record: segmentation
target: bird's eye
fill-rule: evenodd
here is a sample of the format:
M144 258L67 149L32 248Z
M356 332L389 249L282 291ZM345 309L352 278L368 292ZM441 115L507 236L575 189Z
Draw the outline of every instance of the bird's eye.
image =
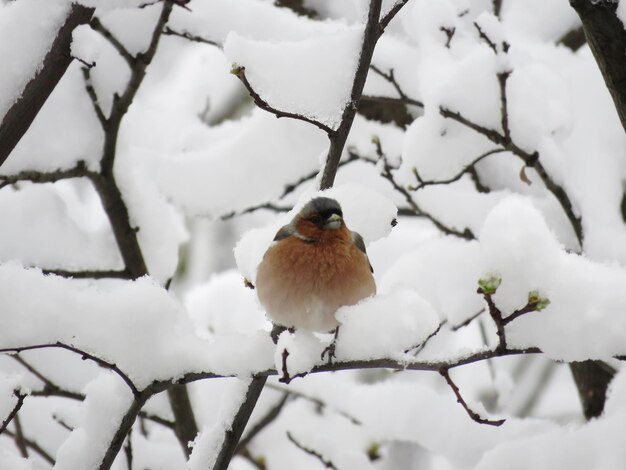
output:
M317 215L315 215L310 217L309 216L309 220L316 225L318 225L322 223L322 219L321 216Z

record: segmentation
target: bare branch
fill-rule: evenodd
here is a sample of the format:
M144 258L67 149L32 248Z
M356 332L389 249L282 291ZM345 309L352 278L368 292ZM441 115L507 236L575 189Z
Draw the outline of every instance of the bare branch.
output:
M94 173L87 169L86 163L82 160L77 162L74 167L67 169L62 169L46 172L27 170L11 175L0 175L0 188L8 185L12 185L22 181L26 181L36 183L51 183L62 180L74 178L87 177L94 174Z
M483 418L477 413L471 409L469 407L463 398L458 387L452 380L449 374L449 370L447 368L443 368L438 371L444 378L454 393L457 399L457 402L462 405L462 406L470 417L473 420L480 424L484 424L498 427L502 425L506 421L505 419L495 420L491 420Z
M467 228L462 232L459 231L446 225L431 214L421 208L414 199L407 189L396 182L392 172L393 168L388 163L381 151L377 150L379 154L384 160L381 175L383 178L387 179L396 191L403 196L408 206L409 216L410 214L426 218L434 224L439 230L448 235L451 235L468 240L475 239L473 233ZM357 157L364 161L375 164L376 162L364 157L358 155L354 149L348 149L349 153L355 157ZM398 211L399 215L406 215ZM376 145L379 146L378 142Z
M196 42L211 45L217 47L221 49L222 45L216 42L190 33L186 31L179 32L174 30L167 26L163 31L163 35L180 37L192 42Z
M316 120L300 114L279 110L268 103L257 93L247 79L245 72L245 67L241 66L235 66L232 71L233 75L237 76L253 99L256 105L261 109L273 114L278 118L286 117L306 122L315 126L324 131L329 136L333 135L335 131L326 125Z
M83 67L82 70L85 85L85 89L89 97L93 107L96 115L103 129L106 129L107 125L107 119L99 103L98 97L92 82L91 77L91 69L88 67Z
M224 441L216 459L213 469L218 470L226 470L231 460L246 425L267 380L267 376L258 376L252 379L249 386L244 399L239 409L235 415L232 423L230 427L225 433Z
M412 191L417 191L427 186L440 185L447 185L460 180L463 175L470 173L477 163L494 154L508 151L502 148L498 148L487 151L475 158L458 173L450 178L443 180L423 180L416 167L412 170L418 181L418 185L407 188Z
M400 86L395 77L394 69L391 69L386 73L373 64L369 66L371 70L383 78L392 85L398 94L401 101L406 104L417 106L423 108L424 106L423 102L410 98L403 90Z
M312 449L306 447L297 441L289 431L287 431L287 438L297 447L304 452L314 457L320 461L325 467L334 470L338 470L331 460L326 459L318 452Z
M126 270L86 270L74 271L59 269L47 269L43 268L42 271L45 274L52 274L67 278L82 279L102 279L106 278L127 279L131 279L130 273Z
M24 436L23 437L23 441L25 445L47 462L51 465L55 464L55 459L36 442ZM4 432L5 435L15 438L16 434L8 429L7 428Z
M386 14L381 19L379 23L380 32L381 36L388 25L391 21L408 2L410 0L398 0Z
M16 403L14 407L4 420L0 426L0 434L2 434L6 429L8 425L16 416L18 412L21 408L27 395L22 393L18 390L14 390L14 395L17 399Z
M332 187L347 138L353 123L366 80L376 43L384 30L379 22L382 0L370 0L370 4L367 21L364 32L363 41L351 91L349 102L343 110L340 125L332 135L329 134L330 144L321 178L320 189L327 189Z
M184 453L189 458L191 451L189 444L193 442L198 433L198 429L193 411L191 402L185 385L174 385L167 390L168 398L174 417L173 430L180 443Z
M101 22L96 16L90 21L90 27L95 31L99 33L111 44L127 63L131 68L135 65L135 61L136 59L126 48Z
M78 4L73 4L63 24L59 30L35 76L28 82L19 97L9 109L4 116L0 116L0 165L2 165L29 128L41 108L64 74L72 60L70 53L70 47L72 40L72 32L79 25L88 22L94 12L94 8L88 8Z
M0 353L14 353L19 354L20 352L33 350L54 348L63 349L79 354L83 360L90 360L102 367L112 371L122 378L129 387L135 397L139 396L140 392L129 377L118 367L113 363L108 362L102 359L73 346L60 342L34 345L0 349Z
M290 396L289 392L285 391L282 396L275 405L271 407L268 411L252 428L245 436L243 436L237 445L236 453L240 453L254 438L268 426L277 419L288 400Z

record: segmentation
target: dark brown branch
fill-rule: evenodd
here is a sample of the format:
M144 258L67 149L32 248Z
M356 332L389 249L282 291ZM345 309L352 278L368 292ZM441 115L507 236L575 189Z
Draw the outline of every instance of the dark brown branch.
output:
M582 22L585 35L612 98L622 126L626 132L626 61L624 57L626 53L626 31L622 22L617 16L616 11L618 3L613 1L604 1L594 2L587 0L570 0L570 4L576 11Z
M501 16L500 15L502 3L502 0L492 0L493 4L493 14L497 17Z
M499 148L497 149L493 149L486 152L475 158L458 173L450 178L442 180L423 180L415 167L413 172L419 183L415 186L409 187L409 190L416 191L428 186L439 185L445 185L453 183L461 179L463 175L470 173L477 163L490 156L497 153L505 152L506 149Z
M338 470L331 460L326 459L318 452L312 449L306 447L297 441L289 431L287 431L287 438L297 447L304 452L314 457L320 461L325 467L334 470Z
M446 320L440 322L436 329L431 333L427 336L428 337L416 345L409 348L404 351L405 354L409 354L412 350L414 355L417 355L431 339L439 333L444 324L446 324Z
M27 170L11 175L0 175L0 188L1 188L7 185L12 185L22 181L26 181L36 183L51 183L62 180L67 179L85 177L95 174L87 169L86 163L83 161L79 161L74 167L67 169L60 169L47 172L43 172L31 170Z
M135 63L135 58L126 48L101 22L96 16L90 21L90 27L95 31L99 33L113 46L120 55L127 63L132 69Z
M454 393L457 399L457 401L465 410L472 420L480 424L484 424L498 427L502 425L506 421L505 419L495 420L491 420L483 418L469 407L463 398L458 387L452 380L449 374L449 369L443 368L438 371L443 377Z
M55 464L54 458L47 452L36 442L24 436L23 439L24 444L43 459L51 465ZM15 438L16 434L8 429L4 431L4 435Z
M240 453L254 438L268 426L277 419L288 400L290 396L290 392L284 392L282 397L278 400L276 404L270 408L266 414L256 423L254 425L246 435L242 437L237 446L236 453Z
M567 47L574 52L581 48L586 42L585 34L581 25L569 31L562 37L557 41L557 44Z
M392 85L398 94L401 101L406 104L411 105L417 106L423 108L424 106L423 102L410 98L403 90L400 86L395 77L394 69L391 69L386 73L373 64L369 66L371 70L383 78Z
M56 275L67 278L82 279L103 279L107 278L126 279L130 279L131 277L130 273L125 270L88 270L74 271L59 269L42 269L42 273Z
M85 85L85 89L89 97L93 107L96 115L99 121L102 128L105 129L107 125L107 119L99 103L98 97L92 82L91 77L91 69L88 67L83 67L82 72Z
M233 211L228 213L221 216L220 217L221 220L226 220L242 215L254 212L262 209L280 213L289 211L293 208L290 206L278 206L272 203L264 203L253 206L251 206L240 211Z
M169 401L174 417L174 425L173 430L180 443L184 453L189 458L191 451L189 444L194 441L198 433L198 428L195 419L191 402L185 385L175 385L167 390Z
M0 349L0 353L13 353L18 354L25 351L54 348L62 349L70 351L80 355L83 360L91 360L101 367L111 370L119 376L129 387L134 395L138 396L140 392L129 377L118 367L113 363L108 362L100 358L75 347L61 342L56 342L56 343L32 345Z
M381 176L390 182L394 189L403 196L408 205L408 210L414 215L426 218L430 221L442 232L446 234L469 240L475 239L473 233L467 228L461 232L444 224L431 214L425 211L419 206L406 188L397 183L392 173L393 168L388 163L386 159L379 149L380 144L378 141L377 146L377 151L380 157L384 158ZM349 149L349 153L353 156L370 163L376 164L376 162L367 158L358 155L353 149ZM405 215L398 211L399 215Z
M244 399L239 409L235 415L232 423L230 427L225 433L224 441L219 452L212 470L227 470L227 469L251 414L264 387L268 376L259 376L252 379L249 386Z
M217 47L221 49L222 45L216 42L190 33L185 31L181 32L173 30L169 27L166 27L163 32L163 35L180 37L192 42L196 42L211 45Z
M381 19L379 23L380 34L382 34L388 25L391 21L408 2L410 0L398 0L392 7Z
M16 413L13 420L15 431L14 441L19 450L21 457L27 459L29 456L26 443L25 444L25 439L19 416L19 413Z
M109 470L112 465L132 427L141 409L151 394L145 392L134 399L131 405L123 417L121 422L109 445L98 470Z
M51 45L49 52L45 56L41 67L35 75L27 84L19 97L4 116L0 116L0 167L29 128L41 108L65 72L72 60L70 53L70 47L72 39L72 32L78 25L89 22L94 10L77 4L73 4L64 22Z
M451 326L450 328L452 331L456 331L467 326L471 323L477 318L484 312L484 308L474 314L466 320L463 322L459 324Z
M324 131L329 136L333 135L335 131L328 126L316 120L300 114L283 111L272 106L257 93L247 79L245 72L245 67L241 66L234 66L232 73L237 76L255 102L258 108L273 114L278 118L285 117L306 122L315 126Z
M16 403L14 407L4 420L0 426L0 434L2 434L6 429L8 425L16 416L18 412L21 408L27 395L22 393L18 390L15 390L13 394L17 399Z
M458 112L455 112L441 106L440 114L445 117L453 120L477 132L486 137L492 142L502 146L506 150L510 151L524 161L527 167L534 168L540 178L546 187L555 197L561 206L571 224L581 248L583 245L582 220L575 214L572 204L567 194L563 188L554 182L545 169L539 160L539 156L538 152L531 153L522 149L509 139L508 141L502 134L495 130L484 127L471 121Z
M370 4L367 21L364 32L363 41L350 95L350 100L343 111L340 124L333 134L329 134L330 144L324 167L320 184L320 189L327 189L333 186L334 181L343 150L355 116L360 98L364 87L376 44L386 25L381 26L379 22L382 0L370 0ZM393 14L389 19L393 18Z
M582 406L584 415L587 420L601 416L606 399L606 394L608 387L617 371L609 365L601 361L586 360L588 361L574 362L570 364L570 369L575 381Z
M298 391L290 389L286 387L276 385L269 383L265 387L275 390L287 393L292 397L299 398L303 399L312 403L315 405L317 410L320 411L327 408L332 411L344 417L356 425L360 425L362 424L358 419L344 411L337 409L318 398L310 396Z

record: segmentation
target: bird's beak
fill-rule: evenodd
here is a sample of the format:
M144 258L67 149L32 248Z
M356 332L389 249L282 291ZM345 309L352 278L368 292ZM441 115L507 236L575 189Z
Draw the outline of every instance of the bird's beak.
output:
M332 214L326 221L325 226L324 224L324 229L338 229L342 227L343 221L342 217L337 214Z

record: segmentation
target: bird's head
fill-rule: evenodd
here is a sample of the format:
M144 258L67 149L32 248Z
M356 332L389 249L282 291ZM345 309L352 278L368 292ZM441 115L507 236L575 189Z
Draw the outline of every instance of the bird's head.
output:
M325 197L319 197L313 199L306 204L294 219L294 224L297 231L302 235L308 238L318 240L324 236L327 231L334 231L345 227L342 210L339 204L336 200Z

